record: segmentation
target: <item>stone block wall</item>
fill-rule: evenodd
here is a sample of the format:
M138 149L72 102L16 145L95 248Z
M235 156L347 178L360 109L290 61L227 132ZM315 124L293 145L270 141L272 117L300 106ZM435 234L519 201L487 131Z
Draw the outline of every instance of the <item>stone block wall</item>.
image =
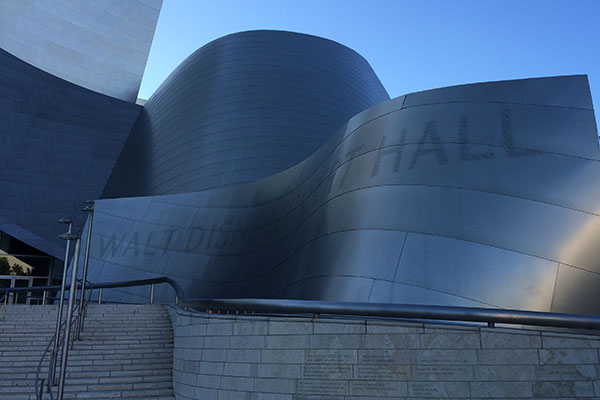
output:
M555 399L600 398L599 336L516 329L471 327L436 324L400 323L369 320L238 316L195 313L170 308L174 331L173 385L177 399L236 399L303 400L323 399L332 400L353 399L433 399L550 398Z

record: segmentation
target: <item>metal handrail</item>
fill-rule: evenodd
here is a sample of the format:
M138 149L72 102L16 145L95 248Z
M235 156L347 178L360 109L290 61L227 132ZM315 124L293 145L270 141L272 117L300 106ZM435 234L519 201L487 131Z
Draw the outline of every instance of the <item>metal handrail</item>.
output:
M85 291L91 291L94 289L99 289L98 298L100 302L102 298L102 289L124 287L151 285L153 288L155 284L167 283L172 287L176 294L175 304L179 304L180 299L184 298L184 292L180 285L174 280L168 277L163 276L163 277L136 280L113 282L109 282L93 284L88 280L86 280ZM47 300L57 300L60 298L55 296L46 295L46 292L62 289L60 285L47 285L45 286L24 287L12 288L5 288L7 293L26 293L43 292L44 294L42 304L45 304ZM82 290L81 279L77 279L77 290ZM151 303L153 303L154 288L151 292ZM67 287L64 291L68 292L71 288ZM6 300L7 296L3 299Z
M167 283L173 288L178 299L182 299L184 296L183 290L177 282L169 277L163 276L163 277L135 280L113 282L95 283L86 282L86 290L127 287L138 286L145 286L154 284ZM6 288L7 293L30 292L39 292L55 290L61 290L61 285L50 285L48 286L22 287L18 288ZM77 283L77 290L80 290L82 286L79 279ZM66 291L69 291L69 288L65 288Z
M480 322L490 324L502 323L508 324L570 328L575 329L600 329L600 316L503 309L422 305L414 305L379 303L333 302L310 300L264 299L188 299L187 305L200 311L209 310L234 313L239 312L282 314L314 314L418 319L473 322ZM168 277L114 282L94 283L85 286L90 290L99 289L138 286L166 283L170 285L174 290L178 300L185 298L181 286L175 281ZM37 286L39 287L4 288L5 293L46 291L60 289L60 286Z
M79 339L80 333L83 328L83 324L87 313L87 307L89 300L90 295L86 297L84 292L87 290L91 290L90 287L91 283L87 280L84 282L83 278L76 281L82 285L81 290L81 295L79 304L83 304L80 310L79 315L80 317L77 326L76 333L76 337L78 341Z
M177 305L180 299L184 298L184 292L180 285L175 281L168 277L160 277L147 279L115 282L108 282L93 284L86 280L86 285L82 285L82 279L77 280L75 287L77 291L85 287L87 290L124 287L141 286L152 285L151 303L153 300L154 284L167 283L174 289L176 295L175 302ZM71 340L79 340L79 332L83 325L79 323L83 321L90 296L82 296L83 302L76 303L74 311L76 315L71 321L71 326L79 327L76 335L71 336ZM43 363L51 347L56 339L56 333L49 342L38 364L34 385L37 400L42 400L44 391L44 380L40 381L39 377ZM31 292L35 292L61 289L61 286L37 286L39 287L16 288L6 288L5 293ZM49 393L51 400L55 399L54 398L51 387L53 386L55 377L51 364L48 369L48 375L46 383L46 393ZM67 319L60 324L60 331L67 325ZM64 336L59 340L58 347L64 342ZM54 358L58 357L58 354L53 354ZM50 365L51 363L55 360L50 360Z
M162 277L128 281L114 282L95 284L92 283L90 289L100 289L125 287L136 286L145 286L155 284L166 283L170 285L173 289L178 299L184 299L184 292L182 288L179 283L168 277L164 276Z
M54 370L49 366L48 371L47 382L42 381L40 386L39 374L40 375L43 362L51 347L56 339L56 335L53 335L47 346L37 367L34 385L37 400L42 400L44 391L44 383L46 383L47 390L46 393L50 394L50 400L55 400L50 386L54 386ZM71 326L76 325L81 317L81 313L79 311L80 307L80 303L77 303L76 307L77 315L71 320ZM65 337L61 335L58 345L59 349L65 338ZM60 326L61 331L65 325L66 327L67 320L65 319ZM58 354L54 354L54 358L58 358Z
M473 322L486 323L491 327L498 323L522 325L596 330L600 329L600 316L557 313L502 309L422 305L414 305L379 303L337 302L306 300L264 299L193 299L188 299L187 305L198 311L234 313L291 314L309 314L321 316L333 315L344 316L383 317L389 318Z

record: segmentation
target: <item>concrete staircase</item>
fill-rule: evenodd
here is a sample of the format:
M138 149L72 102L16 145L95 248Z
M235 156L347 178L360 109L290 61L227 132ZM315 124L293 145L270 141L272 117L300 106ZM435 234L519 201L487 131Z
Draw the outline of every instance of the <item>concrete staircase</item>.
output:
M65 392L66 399L145 399L173 400L172 382L173 332L167 311L161 305L90 305L81 338L69 353ZM37 306L9 305L6 310L5 320L0 322L0 400L27 400L36 398L33 387L38 363L55 329L57 306ZM47 363L46 359L40 378L47 378Z

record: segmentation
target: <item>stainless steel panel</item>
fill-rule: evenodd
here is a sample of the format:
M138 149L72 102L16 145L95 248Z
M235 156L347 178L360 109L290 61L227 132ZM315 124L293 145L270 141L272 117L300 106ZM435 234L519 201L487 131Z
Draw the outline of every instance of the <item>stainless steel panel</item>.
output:
M59 259L64 258L64 242L56 237L65 231L54 221L66 216L74 221L74 231L80 230L85 220L85 214L79 211L85 200L99 197L140 110L139 106L109 97L80 87L45 72L0 49L0 193L0 230L34 247Z
M552 311L567 313L594 314L598 314L598 304L600 301L600 292L598 288L600 284L600 276L596 273L591 273L580 269L567 266L561 264L558 271L556 290L555 288Z
M388 282L376 281L372 289L371 296L369 301L374 303L378 302L404 304L447 305L451 304L456 306L473 307L490 307L489 304L482 303L477 301L468 299L462 296L442 292L438 290L407 284L392 282Z
M596 203L600 194L597 138L586 78L579 76L466 85L412 94L368 108L386 96L365 60L345 47L296 34L256 32L236 35L215 42L192 56L173 74L140 115L105 191L112 199L97 200L89 276L91 281L132 279L166 274L178 280L191 297L263 297L504 307L550 311L598 313L596 274L600 273L600 215ZM258 54L249 44L285 55L288 47L300 51L281 65L262 64L251 71L244 62L255 59ZM149 293L122 289L104 292L105 299L143 299ZM78 171L65 178L74 188L87 173ZM171 291L159 289L155 297L171 298ZM227 60L229 70L219 69L217 60ZM9 192L22 194L19 187L7 186ZM314 58L330 60L316 67ZM52 208L61 201L49 198ZM327 74L336 69L337 79ZM42 176L31 180L43 184ZM153 196L123 198L143 194Z
M548 310L551 306L558 264L544 259L462 240L413 233L409 233L403 249L401 258L395 278L396 282L429 289L463 298L493 307L508 308L525 308L529 310Z
M570 245L577 246L577 238L587 238L599 234L600 217L557 206L506 196L462 190L444 189L433 217L430 232L441 235L482 243L580 267L589 270L597 270L600 251L597 247L584 246L576 248L580 251L572 251Z
M549 310L569 303L569 299L552 302L553 294L573 284L555 282L558 263L597 272L599 256L593 243L598 236L594 200L597 186L598 162L580 156L585 141L562 153L554 151L560 144L565 131L583 129L582 138L596 132L577 121L590 121L587 111L576 110L570 118L561 107L554 115L555 129L538 117L528 119L539 107L483 103L429 105L393 111L388 103L379 117L373 108L361 116L365 122L337 132L310 158L291 169L258 182L202 193L202 198L211 200L194 207L194 193L177 195L177 200L146 207L150 210L140 231L147 237L152 230L173 229L172 236L161 245L173 267L172 276L189 278L188 288L197 296L318 298L341 300L353 299L415 303L469 305ZM98 201L98 209L110 209L117 200ZM116 257L113 265L128 264L122 257ZM558 141L545 143L545 132ZM139 235L125 240L139 245ZM589 305L580 309L590 313Z
M581 75L577 76L557 76L550 80L542 78L534 79L528 79L525 95L522 101L525 104L537 104L549 106L586 109L593 110L592 100L588 82L587 75Z
M438 103L465 102L489 102L512 103L521 103L527 86L527 80L513 80L511 81L489 82L455 86L414 93L408 95L404 104L405 107L410 107Z
M205 45L186 59L144 105L144 112L138 120L104 190L104 197L135 196L190 192L257 180L289 168L306 158L319 147L351 116L390 98L367 62L357 53L335 42L313 36L281 31L250 31L226 36ZM299 148L293 143L304 138L312 138ZM270 137L278 139L269 143L256 140ZM281 137L288 137L289 141L282 143ZM269 159L268 152L277 155Z

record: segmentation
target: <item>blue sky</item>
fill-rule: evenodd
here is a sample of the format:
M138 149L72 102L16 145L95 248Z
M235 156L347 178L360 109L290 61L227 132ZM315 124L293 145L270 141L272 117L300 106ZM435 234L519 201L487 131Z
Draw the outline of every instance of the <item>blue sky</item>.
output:
M367 59L392 97L421 90L466 83L545 76L580 74L588 74L596 111L600 109L600 0L325 0L164 0L139 97L148 98L179 63L202 45L227 34L254 29L277 29L311 34L334 40L354 49Z

